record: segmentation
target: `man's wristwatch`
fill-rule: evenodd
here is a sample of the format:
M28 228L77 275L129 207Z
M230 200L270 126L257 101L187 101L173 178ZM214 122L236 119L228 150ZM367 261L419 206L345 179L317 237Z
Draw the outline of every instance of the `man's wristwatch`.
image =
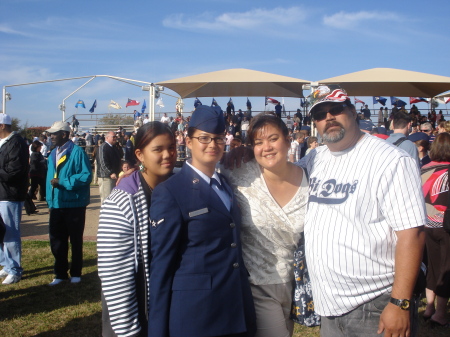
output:
M406 299L396 299L391 297L389 302L399 307L403 310L409 310L410 308L410 300Z

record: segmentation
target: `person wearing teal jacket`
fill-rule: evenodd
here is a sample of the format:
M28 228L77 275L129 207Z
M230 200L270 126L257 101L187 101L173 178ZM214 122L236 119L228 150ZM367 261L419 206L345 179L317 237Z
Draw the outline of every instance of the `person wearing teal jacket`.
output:
M46 198L49 208L49 233L51 249L55 259L54 270L55 278L49 285L57 285L69 279L68 272L69 268L68 259L68 242L70 237L72 252L72 261L70 269L70 283L77 283L81 282L83 236L85 221L86 207L90 201L90 183L92 179L91 165L85 151L76 145L69 138L70 128L66 122L55 122L48 131L51 135L52 142L55 147L49 157L46 184Z

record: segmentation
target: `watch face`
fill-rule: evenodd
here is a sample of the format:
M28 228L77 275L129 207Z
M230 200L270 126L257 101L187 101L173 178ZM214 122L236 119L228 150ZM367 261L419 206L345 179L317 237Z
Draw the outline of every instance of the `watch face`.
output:
M405 310L409 309L410 305L410 301L408 300L402 300L400 306L401 309Z

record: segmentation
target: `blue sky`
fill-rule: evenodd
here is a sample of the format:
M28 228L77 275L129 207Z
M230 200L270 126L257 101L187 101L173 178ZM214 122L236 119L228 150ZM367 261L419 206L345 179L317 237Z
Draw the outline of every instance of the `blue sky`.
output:
M0 2L0 86L6 85L101 74L152 82L157 82L200 73L233 68L244 68L315 81L356 71L379 67L395 68L449 76L450 28L448 21L450 3L445 0L434 0L432 6L408 6L404 1L277 1L207 0L123 1L5 0ZM31 126L49 125L62 117L57 105L67 96L87 80L68 81L8 88L13 100L7 102L6 112ZM97 112L108 112L107 105L111 99L119 103L124 111L127 98L143 101L147 94L139 88L109 79L97 78L66 101L68 116L76 112L75 105L78 99L83 99L87 107L78 111L87 113L94 100L98 102ZM175 111L175 98L163 95L164 109L157 108L156 112ZM254 110L264 110L264 98L251 98ZM285 98L287 111L299 108L299 100ZM232 97L236 108L245 108L246 97ZM191 111L194 99L185 99L185 111ZM229 98L215 97L224 109ZM203 98L203 104L210 104L212 98ZM419 107L425 108L426 104L420 102Z

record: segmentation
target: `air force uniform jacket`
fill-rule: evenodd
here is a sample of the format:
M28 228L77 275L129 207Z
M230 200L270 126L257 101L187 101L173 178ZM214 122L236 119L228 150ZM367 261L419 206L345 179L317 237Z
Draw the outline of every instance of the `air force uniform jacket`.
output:
M254 306L246 269L242 257L240 234L240 211L230 187L221 175L222 183L232 199L230 212L215 191L188 165L184 165L181 171L156 187L152 195L150 232L152 257L150 277L149 336L154 337L180 336L187 337L217 336L247 332L247 336L253 336L255 331L255 317Z

